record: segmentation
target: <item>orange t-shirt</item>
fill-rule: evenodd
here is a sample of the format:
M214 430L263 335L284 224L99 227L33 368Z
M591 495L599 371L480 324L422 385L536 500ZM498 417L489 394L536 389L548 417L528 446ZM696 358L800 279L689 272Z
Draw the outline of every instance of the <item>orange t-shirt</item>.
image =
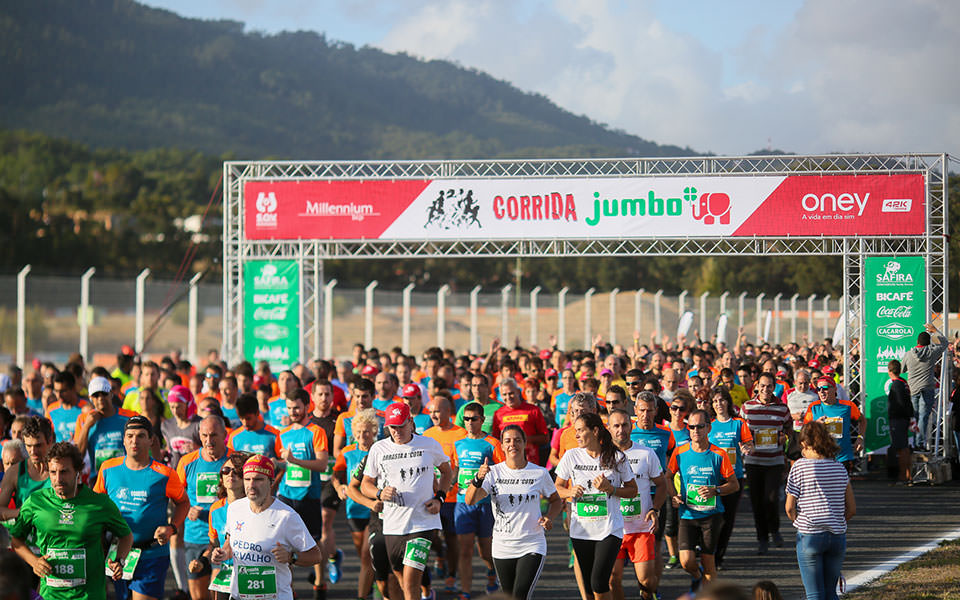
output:
M451 465L455 464L456 458L455 442L467 436L466 430L460 426L453 425L450 429L444 430L437 426L431 427L424 432L424 436L434 439L442 445L444 453L450 458ZM456 502L457 490L456 482L453 483L445 499L445 502Z

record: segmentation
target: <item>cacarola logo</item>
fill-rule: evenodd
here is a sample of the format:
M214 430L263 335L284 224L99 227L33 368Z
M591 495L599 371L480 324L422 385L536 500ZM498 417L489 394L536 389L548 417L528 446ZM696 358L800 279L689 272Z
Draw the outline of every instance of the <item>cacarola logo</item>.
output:
M801 199L801 205L804 211L822 213L849 213L855 209L857 216L862 216L870 195L869 191L861 197L859 193L844 192L839 194L827 193L821 194L807 193Z
M277 228L277 216L276 212L278 203L274 192L260 192L255 202L255 206L257 211L256 218L256 227Z

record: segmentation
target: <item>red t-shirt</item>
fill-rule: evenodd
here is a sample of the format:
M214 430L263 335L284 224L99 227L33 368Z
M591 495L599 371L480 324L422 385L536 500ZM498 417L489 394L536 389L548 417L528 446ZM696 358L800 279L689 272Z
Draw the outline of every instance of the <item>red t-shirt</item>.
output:
M548 435L546 423L542 413L537 406L527 403L523 403L516 408L502 407L495 412L491 435L498 439L503 428L512 424L520 426L528 437L539 434ZM540 464L538 447L528 442L526 450L527 460L536 464Z

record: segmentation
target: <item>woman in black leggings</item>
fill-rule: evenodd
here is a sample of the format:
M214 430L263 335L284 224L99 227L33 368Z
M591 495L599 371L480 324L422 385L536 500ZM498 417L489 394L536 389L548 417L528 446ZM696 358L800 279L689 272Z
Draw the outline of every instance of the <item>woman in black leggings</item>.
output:
M466 504L472 505L485 501L491 502L494 519L492 549L494 564L502 589L518 600L526 600L531 597L545 561L546 543L544 532L552 527L553 520L559 515L564 506L546 469L528 462L525 457L526 435L518 425L509 425L501 432L501 442L505 457L505 461L491 466L485 461L467 488L465 495ZM541 496L549 500L549 508L546 516L541 516L540 505Z
M587 599L609 600L611 596L609 581L623 539L623 519L618 498L634 498L638 492L635 476L625 456L616 446L599 416L592 413L584 413L573 422L579 447L566 451L556 469L556 485L559 496L571 501L570 537L581 572Z

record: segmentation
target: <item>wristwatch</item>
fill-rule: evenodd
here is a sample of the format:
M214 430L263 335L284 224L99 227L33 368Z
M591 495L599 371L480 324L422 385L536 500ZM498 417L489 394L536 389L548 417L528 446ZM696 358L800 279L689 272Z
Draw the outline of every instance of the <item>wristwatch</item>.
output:
M298 560L298 554L294 551L293 550L290 554L290 559L289 557L288 563L292 565L296 563Z

